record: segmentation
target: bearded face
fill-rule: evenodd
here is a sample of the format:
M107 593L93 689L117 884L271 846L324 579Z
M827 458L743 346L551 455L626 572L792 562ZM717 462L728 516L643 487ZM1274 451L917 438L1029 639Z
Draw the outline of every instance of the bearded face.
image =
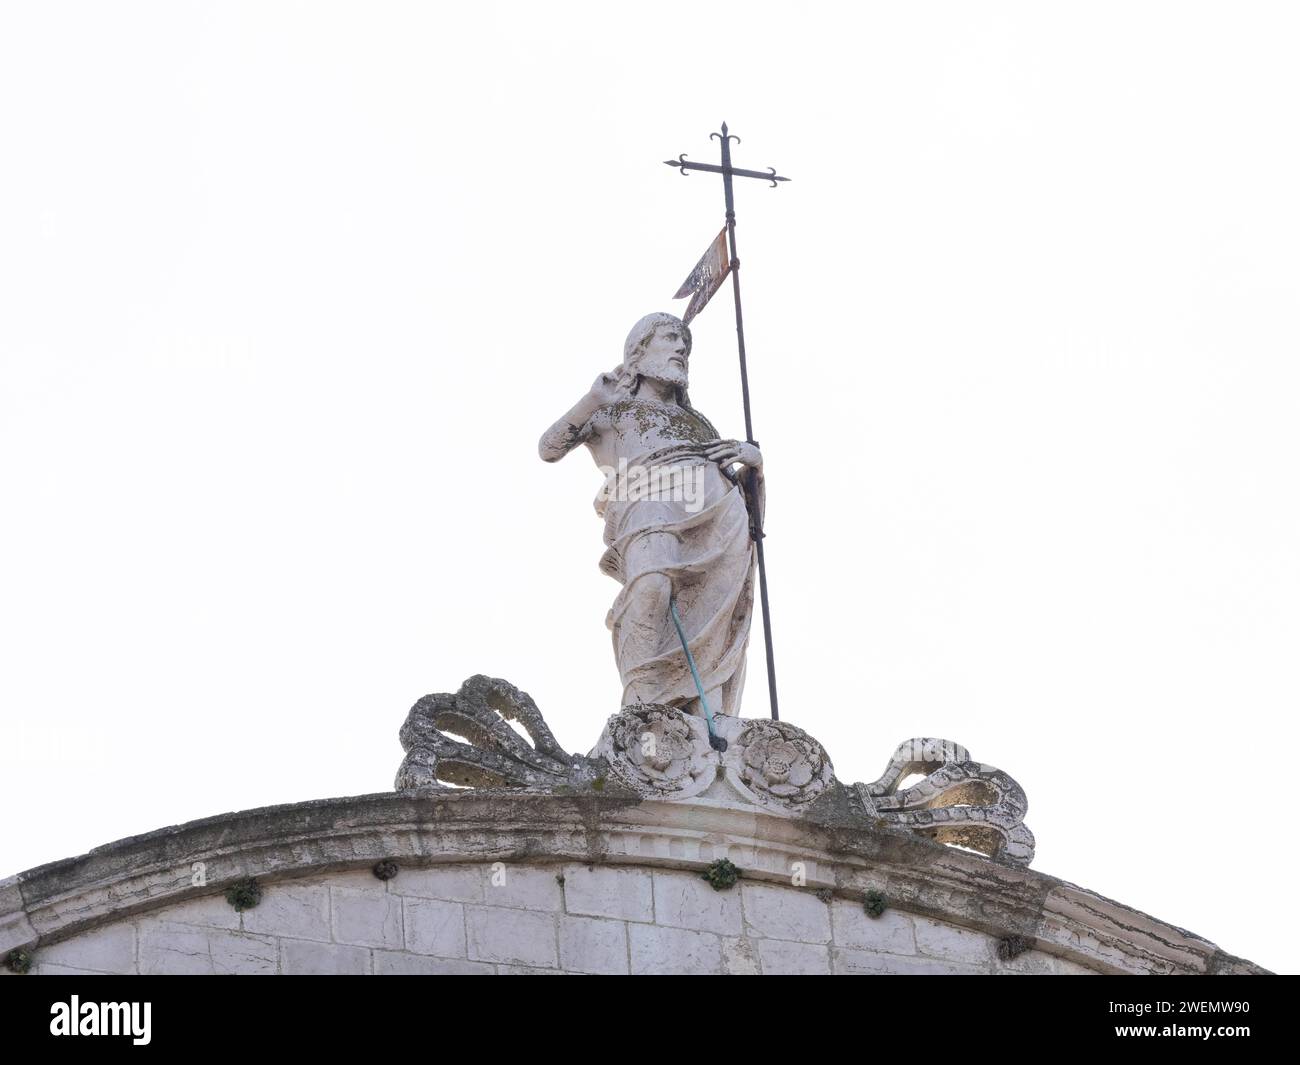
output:
M643 352L636 361L635 372L644 377L684 389L688 383L688 347L683 328L672 324L661 324L655 330L654 334L644 347Z

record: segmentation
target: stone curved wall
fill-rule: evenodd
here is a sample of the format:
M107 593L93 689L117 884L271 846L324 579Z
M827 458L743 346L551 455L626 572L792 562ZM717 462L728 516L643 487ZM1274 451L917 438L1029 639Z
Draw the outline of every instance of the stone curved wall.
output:
M20 946L32 955L32 973L493 973L544 972L621 973L1167 973L1262 972L1201 938L1067 883L901 832L782 817L716 802L656 802L617 797L447 790L329 800L229 814L128 839L0 882L0 952ZM238 914L224 899L225 887L251 876L264 888L259 905ZM715 892L700 872L723 856L744 871L736 887ZM867 891L883 893L889 909L874 920L862 906ZM371 870L382 858L397 861L398 875L383 882ZM1011 960L998 957L1004 941L1022 950Z
M825 898L787 885L743 882L719 893L694 872L639 866L591 866L573 863L479 863L405 870L386 883L364 869L267 883L262 903L239 914L219 894L200 897L78 935L35 951L34 973L248 974L303 973L386 974L501 974L558 972L595 974L724 973L1089 973L1093 970L1034 949L1006 963L996 958L997 940L986 934L891 909L872 920L858 901Z

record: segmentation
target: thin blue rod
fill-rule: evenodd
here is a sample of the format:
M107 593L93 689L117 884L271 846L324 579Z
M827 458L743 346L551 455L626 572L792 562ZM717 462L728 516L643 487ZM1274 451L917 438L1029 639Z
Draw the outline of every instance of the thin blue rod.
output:
M689 648L685 634L675 607L675 598L670 598L670 613L687 659L690 670L699 695L700 702L705 714L708 731L711 736L715 735L713 715L708 705L700 677L692 654Z

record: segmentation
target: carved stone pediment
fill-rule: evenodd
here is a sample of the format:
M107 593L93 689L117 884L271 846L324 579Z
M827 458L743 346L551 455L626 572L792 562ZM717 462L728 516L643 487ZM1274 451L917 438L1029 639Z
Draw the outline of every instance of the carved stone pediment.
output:
M1034 836L1022 822L1028 805L1023 789L1002 770L973 760L965 748L948 740L916 738L899 745L879 780L846 787L836 779L829 755L816 739L790 722L718 716L714 727L726 743L724 752L713 749L704 719L663 704L632 704L611 716L590 755L569 754L559 746L531 697L503 680L479 675L467 679L458 692L427 695L413 706L399 736L407 753L396 776L396 791L458 787L560 792L614 790L643 798L670 801L715 796L717 782L726 780L725 802L746 804L789 817L801 817L830 792L848 795L850 815L879 825L904 829L1005 862L1028 865L1034 854ZM517 721L527 739L510 724Z

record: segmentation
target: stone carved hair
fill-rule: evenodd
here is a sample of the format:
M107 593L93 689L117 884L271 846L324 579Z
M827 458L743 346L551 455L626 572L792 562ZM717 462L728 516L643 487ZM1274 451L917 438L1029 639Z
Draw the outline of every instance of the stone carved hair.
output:
M632 328L627 337L624 348L624 372L633 372L636 364L644 353L658 328L662 326L672 326L680 332L685 340L687 359L692 348L692 338L689 328L678 318L666 312L656 312L642 318Z
M666 312L656 312L642 318L632 327L625 342L623 363L619 369L620 379L618 387L628 395L635 395L639 388L641 378L636 368L659 327L671 326L680 332L686 344L686 356L689 361L692 344L692 337L688 326L675 316ZM693 414L705 425L715 438L719 436L711 422L691 406L687 389L684 385L678 389L678 404Z

